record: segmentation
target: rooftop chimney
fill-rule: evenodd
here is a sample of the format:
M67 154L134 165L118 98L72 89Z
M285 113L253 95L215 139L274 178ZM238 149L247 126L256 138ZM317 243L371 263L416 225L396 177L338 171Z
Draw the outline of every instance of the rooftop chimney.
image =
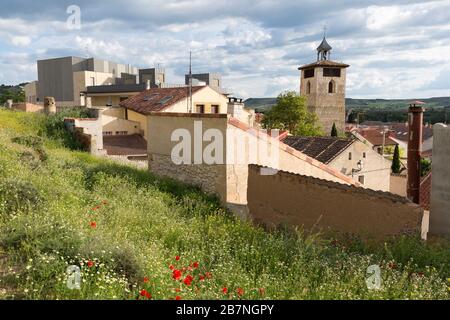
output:
M407 197L416 204L419 204L420 200L421 163L422 135L423 111L424 111L422 106L424 103L420 101L411 102L409 109L408 129L408 168Z

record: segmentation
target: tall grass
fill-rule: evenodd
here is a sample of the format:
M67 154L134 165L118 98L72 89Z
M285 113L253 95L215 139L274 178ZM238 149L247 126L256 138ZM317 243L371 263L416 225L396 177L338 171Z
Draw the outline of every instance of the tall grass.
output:
M0 297L20 299L185 299L449 299L446 281L450 263L448 244L430 245L411 237L394 239L384 244L368 244L353 238L328 239L320 236L288 231L268 232L247 222L235 218L222 207L216 198L205 195L196 188L156 177L150 173L92 157L82 152L69 150L67 143L59 134L51 136L46 130L48 118L0 110L0 251L8 258L0 270ZM383 282L380 290L369 290L366 284L367 267L374 264L381 266ZM82 281L80 291L67 288L66 268L71 265L80 266ZM34 145L16 137L38 137L48 158L41 160Z

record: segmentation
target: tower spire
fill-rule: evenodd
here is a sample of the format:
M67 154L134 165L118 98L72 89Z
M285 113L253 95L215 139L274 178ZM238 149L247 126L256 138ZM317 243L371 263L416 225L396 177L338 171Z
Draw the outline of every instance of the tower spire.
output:
M318 61L323 60L330 60L330 57L332 48L328 43L326 39L326 31L327 29L325 25L324 27L324 35L323 39L321 43L317 49L318 53L318 57L317 59Z

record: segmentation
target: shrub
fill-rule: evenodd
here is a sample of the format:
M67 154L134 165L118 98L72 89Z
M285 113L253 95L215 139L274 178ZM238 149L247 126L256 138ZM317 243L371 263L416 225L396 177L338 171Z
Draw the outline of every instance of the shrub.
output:
M20 213L22 212L25 213L35 210L39 207L42 202L42 199L38 191L30 182L26 182L11 180L7 180L0 183L0 213L8 214L10 215Z

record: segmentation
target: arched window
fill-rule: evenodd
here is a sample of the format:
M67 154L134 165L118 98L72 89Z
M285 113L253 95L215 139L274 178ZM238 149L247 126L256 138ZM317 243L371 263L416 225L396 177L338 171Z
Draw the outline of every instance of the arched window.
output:
M311 84L308 80L306 91L307 94L310 94L311 92Z
M335 93L335 85L334 81L330 81L328 87L328 92L331 93Z

